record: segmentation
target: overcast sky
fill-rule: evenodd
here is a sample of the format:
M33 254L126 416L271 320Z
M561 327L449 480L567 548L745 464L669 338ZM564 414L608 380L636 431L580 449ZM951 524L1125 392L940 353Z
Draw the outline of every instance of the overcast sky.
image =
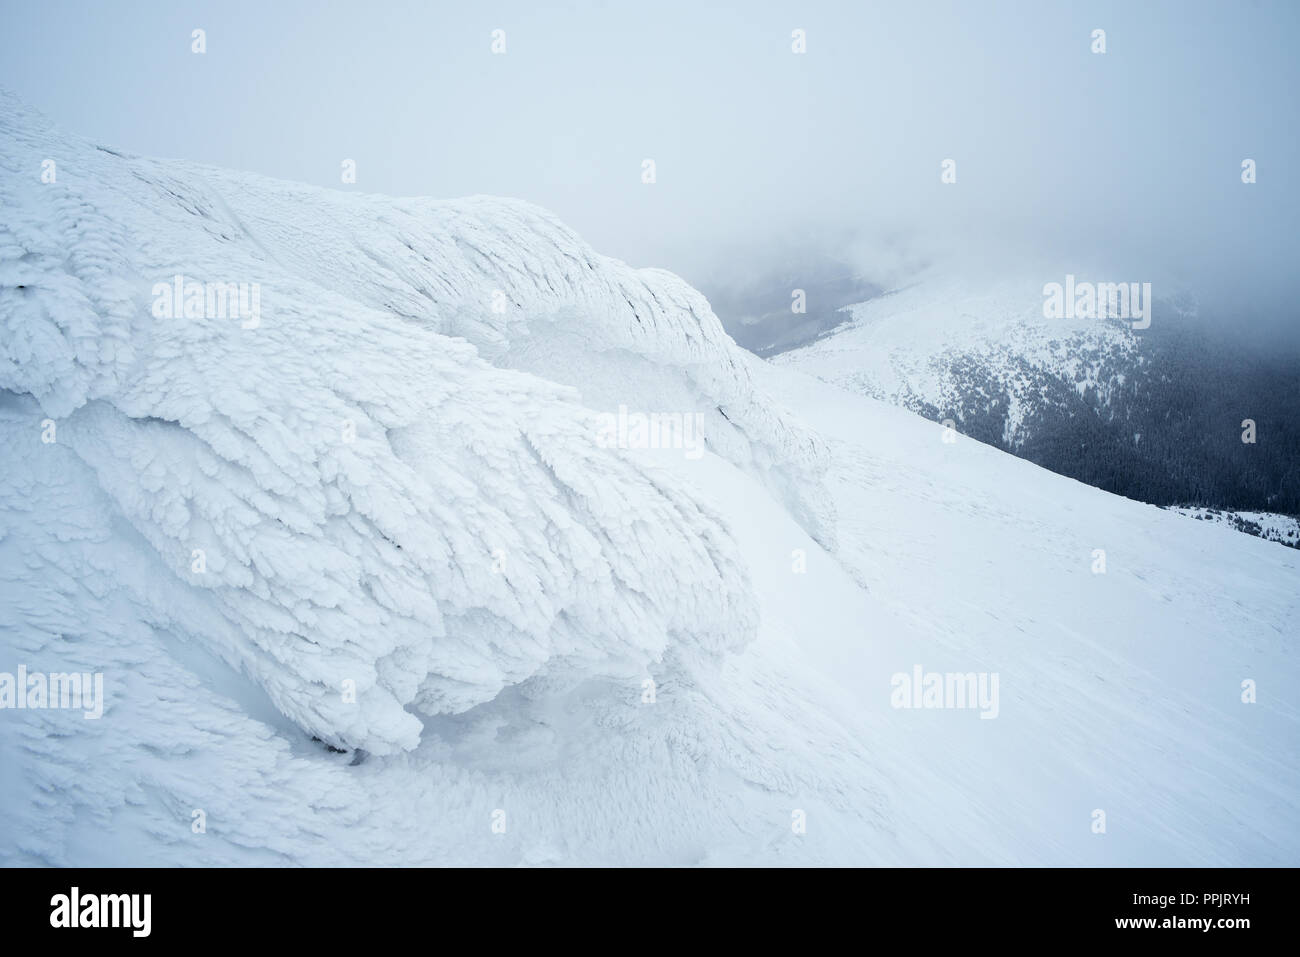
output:
M0 82L65 128L136 153L184 158L342 189L444 198L483 192L524 198L552 209L604 254L676 270L694 281L775 261L799 248L855 257L864 272L890 277L910 256L1060 254L1065 265L1113 270L1112 280L1183 279L1278 305L1296 291L1300 158L1300 2L1280 2L896 3L631 3L223 2L211 4L0 2ZM340 183L340 162L357 162L357 185ZM1256 160L1258 183L1241 183L1241 161ZM191 30L206 30L207 53L191 53ZM957 183L939 180L944 159L956 160ZM794 29L806 30L807 53L791 52ZM505 31L506 53L492 54L492 30ZM1090 52L1096 28L1106 30L1106 53ZM644 159L656 163L657 183L642 184Z

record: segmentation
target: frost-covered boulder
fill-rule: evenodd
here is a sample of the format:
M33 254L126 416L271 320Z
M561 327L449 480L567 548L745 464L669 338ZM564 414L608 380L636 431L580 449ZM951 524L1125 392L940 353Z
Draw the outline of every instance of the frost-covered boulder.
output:
M176 164L133 158L66 136L7 97L0 107L0 368L8 428L23 441L0 489L10 504L38 485L41 455L75 455L62 461L67 504L138 552L138 541L210 611L186 631L261 685L281 712L327 742L383 753L416 745L423 714L462 712L546 670L633 675L676 643L711 655L739 647L753 636L756 614L744 565L727 530L677 482L596 443L595 415L573 389L511 368L521 327L533 346L580 316L594 350L626 351L630 367L678 361L669 378L736 424L710 433L713 446L759 470L775 469L783 442L815 462L815 443L773 413L764 413L702 299L675 279L602 262L542 214L518 204L479 200L456 204L367 200ZM136 591L120 607L137 621L166 622L177 600ZM491 286L513 297L505 315L470 305ZM22 591L23 562L10 555L5 588ZM71 548L56 559L74 579L84 558ZM573 257L563 289L546 290L564 257ZM622 309L605 309L617 288L629 294ZM42 181L43 161L55 159L54 182Z
M749 370L750 357L732 341L702 295L678 277L660 269L637 269L599 254L548 212L523 201L484 196L458 200L402 199L329 191L227 171L167 164L180 205L194 209L233 241L252 245L288 272L357 302L395 314L414 324L468 340L494 365L533 372L550 381L576 386L587 406L609 414L623 406L635 413L697 416L708 448L764 481L812 536L828 547L834 547L834 513L823 483L827 455L820 440L757 388Z

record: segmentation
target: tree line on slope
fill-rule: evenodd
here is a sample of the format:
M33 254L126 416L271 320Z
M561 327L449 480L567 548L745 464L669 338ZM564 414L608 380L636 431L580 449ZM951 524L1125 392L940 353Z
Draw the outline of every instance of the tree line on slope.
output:
M1125 367L1122 378L1112 375L1103 394L1093 386L1080 393L1064 380L1036 378L1041 396L1009 442L1004 434L1008 407L1005 391L973 368L960 371L966 385L958 417L961 431L1058 473L1120 495L1158 505L1189 505L1300 515L1300 359L1288 349L1266 353L1229 342L1213 341L1202 332L1175 329L1143 339L1141 364ZM924 410L937 420L944 417L935 410Z

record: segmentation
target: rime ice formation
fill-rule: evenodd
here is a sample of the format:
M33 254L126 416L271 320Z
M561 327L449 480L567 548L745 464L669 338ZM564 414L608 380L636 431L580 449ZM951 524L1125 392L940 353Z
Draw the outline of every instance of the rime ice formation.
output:
M57 438L124 526L151 546L155 571L199 590L210 604L215 651L262 684L276 708L325 741L378 753L415 747L423 715L464 711L550 666L620 672L659 659L673 640L723 652L752 638L754 613L743 564L718 520L667 477L649 473L595 442L592 418L573 390L481 361L473 346L444 335L464 307L425 301L424 313L389 306L382 244L328 210L302 234L244 225L233 204L251 204L266 220L305 210L328 194L296 192L274 203L277 184L130 158L61 136L9 103L5 110L0 322L4 332L1 383L20 419L55 421ZM559 227L550 227L554 254L587 256L600 295L620 283L668 303L644 314L658 325L622 346L665 340L643 366L673 352L696 363L680 380L722 382L730 366L725 341L699 295L685 296L683 284L603 266ZM507 225L529 214L540 230L548 221L514 203L476 202L431 213L420 260L426 270L462 280L480 268L479 285L521 286L458 253L474 230L441 235L441 224L499 215ZM175 274L189 281L255 284L260 298L257 317L157 315L154 296L166 296ZM759 417L753 391L735 377L708 397L765 428L773 444L814 445L778 416ZM529 232L514 245L496 240L515 268L544 282L546 266L532 260ZM405 228L387 226L389 216L415 223L419 207L396 204L369 224L405 250ZM331 222L339 261L309 248L303 237ZM312 277L367 272L375 278L332 290ZM48 153L59 157L55 184L27 175ZM736 452L746 441L738 425L718 440ZM344 197L338 208L359 211L366 201ZM163 614L139 598L140 615Z
M699 295L673 277L600 258L541 210L508 200L420 201L349 195L121 154L61 133L8 97L0 110L0 705L6 674L102 674L104 710L0 707L0 865L699 864L1284 864L1300 863L1294 637L1297 633L1297 552L1082 486L881 403L740 353ZM891 707L891 674L925 672L999 674L998 714ZM615 408L702 415L707 452L602 447L596 423ZM252 312L216 314L219 293ZM1109 815L1104 836L1090 829L1095 808ZM1245 679L1258 681L1258 701L1241 701Z
M815 539L833 546L834 517L821 481L826 455L818 440L755 389L748 367L702 295L670 272L634 268L600 255L544 210L523 202L483 196L451 202L352 195L191 166L184 187L174 187L233 234L252 241L282 269L340 295L442 333L467 339L491 362L580 388L587 405L610 412L620 404L646 411L687 410L701 414L709 448L758 477L781 498Z

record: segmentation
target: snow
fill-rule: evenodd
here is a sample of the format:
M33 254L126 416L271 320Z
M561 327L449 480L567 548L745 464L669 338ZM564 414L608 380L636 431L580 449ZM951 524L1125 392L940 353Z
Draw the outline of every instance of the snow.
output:
M16 175L49 148L10 111L13 132L5 182L4 299L5 357L0 385L16 396L7 446L27 456L73 454L80 484L107 494L115 517L152 547L155 574L199 590L219 625L207 638L224 660L258 680L276 707L305 729L336 745L383 753L415 747L422 727L408 705L430 714L462 711L535 674L554 659L622 672L660 656L674 632L717 652L751 639L754 617L742 562L718 520L670 483L594 446L595 417L570 389L482 361L473 347L399 315L333 293L267 260L271 240L253 239L214 214L225 205L154 163L135 163L67 139L55 145L63 160L58 184ZM174 274L260 285L263 316L255 329L227 317L155 319L149 296ZM38 441L45 418L57 421L57 442ZM140 600L139 614L151 616L171 607ZM353 682L359 700L344 701L343 682Z
M61 133L7 97L0 127L0 671L103 672L107 703L100 721L63 709L0 710L0 864L330 865L353 864L1284 864L1300 863L1296 714L1297 552L1091 489L944 430L908 412L746 355L725 337L704 300L677 278L600 258L545 212L510 200L423 201L349 195L105 151ZM152 287L173 277L260 284L261 321L154 318ZM705 414L706 453L601 447L595 422L616 408ZM998 674L999 714L891 707L891 675L925 670ZM57 184L39 182L44 157L59 157ZM1258 681L1258 703L1242 703L1242 680ZM1094 810L1107 812L1107 833L1092 833Z
M831 484L842 517L840 558L878 604L906 623L903 633L874 633L892 674L918 662L935 671L993 671L1001 675L1002 711L995 721L971 721L972 713L898 711L909 747L900 761L941 769L943 795L916 813L926 821L958 814L965 830L984 835L1001 851L957 859L961 863L1255 865L1296 860L1297 715L1293 706L1300 563L1284 549L1243 535L1227 536L1163 510L1101 492L959 436L945 444L941 427L812 380L795 377L777 394L824 431L834 453ZM1255 704L1243 704L1241 683L1248 678L1272 690ZM1094 836L1086 825L1093 809L1107 811L1108 832ZM1093 573L1097 549L1106 551L1106 572Z
M906 286L880 297L845 308L852 320L823 339L773 358L775 364L800 370L847 389L927 414L958 417L973 394L1006 402L1003 441L1014 449L1026 439L1027 422L1046 399L1045 383L1062 383L1082 396L1092 389L1104 403L1112 389L1124 383L1124 370L1140 360L1137 337L1124 324L1109 320L1045 318L1043 288L1060 270L1024 265L1017 277L994 277L961 269L930 268Z
M1276 542L1300 549L1300 518L1276 513L1249 511L1230 511L1206 507L1172 506L1169 511L1197 520L1225 526L1234 530L1256 535L1264 540Z

